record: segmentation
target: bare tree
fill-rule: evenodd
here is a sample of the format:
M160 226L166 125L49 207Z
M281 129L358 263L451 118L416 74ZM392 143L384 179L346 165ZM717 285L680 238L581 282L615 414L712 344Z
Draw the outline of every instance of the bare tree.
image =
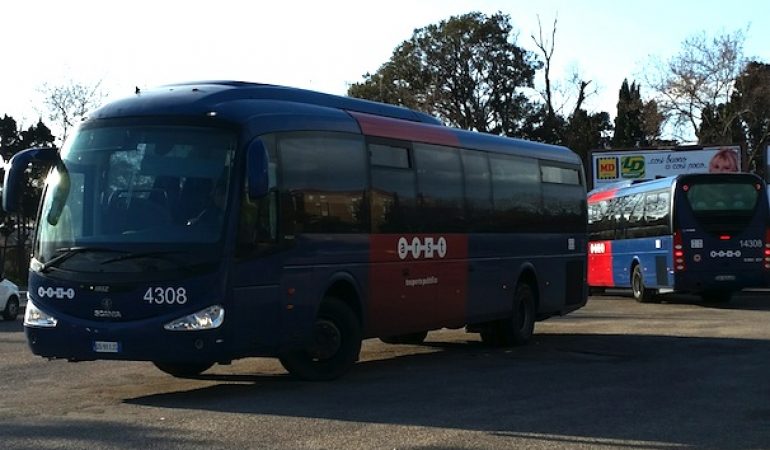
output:
M728 102L734 89L735 81L746 63L742 53L745 36L743 31L739 30L730 34L723 34L709 39L704 32L683 41L680 52L667 61L653 60L644 76L647 83L655 96L660 113L666 117L672 127L673 138L690 142L696 134L703 118L703 110Z
M543 36L543 30L539 15L538 16L538 37L531 35L535 44L542 54L544 61L544 78L545 86L544 90L541 94L545 101L547 114L551 117L555 115L555 110L553 104L553 94L551 84L551 62L555 48L555 40L558 17L554 17L553 28L552 26L550 41L546 40Z
M550 39L544 37L544 31L538 15L538 35L531 34L532 39L543 59L544 83L545 87L541 94L544 99L548 116L552 117L558 114L569 116L581 109L586 98L596 95L597 91L595 87L588 89L591 84L591 80L584 80L578 69L574 69L565 83L555 82L552 77L552 61L555 50L555 46L558 17L555 17L550 33ZM567 107L574 101L574 105L570 108Z
M99 106L106 96L101 87L102 81L100 80L92 84L70 80L61 84L54 84L44 83L39 89L43 97L43 102L47 110L48 117L61 133L60 141L63 142L72 128L91 110Z

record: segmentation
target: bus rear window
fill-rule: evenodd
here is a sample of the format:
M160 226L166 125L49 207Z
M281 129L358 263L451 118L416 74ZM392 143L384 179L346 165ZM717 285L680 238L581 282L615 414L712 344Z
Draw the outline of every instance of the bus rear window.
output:
M734 183L702 183L683 187L687 193L686 197L693 211L697 213L729 211L730 212L750 212L755 209L759 193L754 184Z

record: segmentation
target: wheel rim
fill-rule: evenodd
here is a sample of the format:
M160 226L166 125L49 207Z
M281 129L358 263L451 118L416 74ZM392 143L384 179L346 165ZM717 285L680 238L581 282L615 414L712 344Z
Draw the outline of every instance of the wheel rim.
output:
M314 360L327 360L333 357L338 351L342 344L342 333L334 322L324 319L319 319L315 325L313 333L313 344L308 348L308 352Z
M636 269L633 274L633 280L632 285L634 296L639 297L641 296L642 286L641 277L638 271Z

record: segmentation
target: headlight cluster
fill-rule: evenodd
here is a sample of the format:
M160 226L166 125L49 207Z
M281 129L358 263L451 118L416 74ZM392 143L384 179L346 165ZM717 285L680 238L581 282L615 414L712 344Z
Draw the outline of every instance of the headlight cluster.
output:
M25 310L24 326L42 328L51 328L56 327L58 320L54 317L37 308L30 297L27 293L27 302Z
M224 308L219 305L215 305L202 310L175 320L164 325L164 329L171 331L195 331L212 329L217 328L223 323L224 317Z

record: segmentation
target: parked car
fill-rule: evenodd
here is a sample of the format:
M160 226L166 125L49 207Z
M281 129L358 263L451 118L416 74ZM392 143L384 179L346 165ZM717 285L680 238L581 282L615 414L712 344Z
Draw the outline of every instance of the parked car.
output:
M0 314L4 320L15 320L18 315L22 304L21 299L17 285L7 279L3 279L0 283Z

